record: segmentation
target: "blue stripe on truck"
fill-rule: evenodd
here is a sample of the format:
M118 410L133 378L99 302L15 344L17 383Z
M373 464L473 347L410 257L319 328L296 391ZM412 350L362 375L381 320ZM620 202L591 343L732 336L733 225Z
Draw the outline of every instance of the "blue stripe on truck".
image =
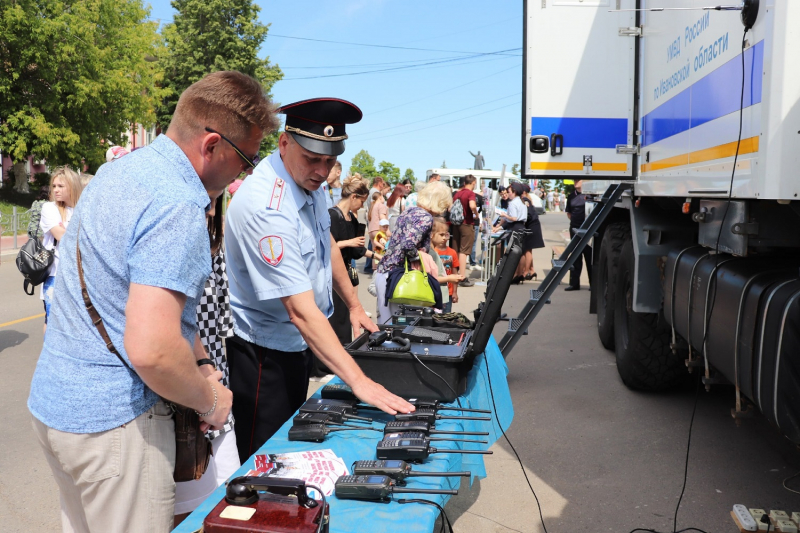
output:
M738 111L740 106L742 73L741 68L741 56L738 55L649 113L643 118L644 132L642 145L646 146L714 120ZM762 102L762 93L764 40L745 51L745 85L744 108Z
M615 148L617 144L628 144L628 120L624 118L620 119L614 118L584 118L562 117L531 117L531 136L542 135L549 137L554 133L564 136L564 148Z

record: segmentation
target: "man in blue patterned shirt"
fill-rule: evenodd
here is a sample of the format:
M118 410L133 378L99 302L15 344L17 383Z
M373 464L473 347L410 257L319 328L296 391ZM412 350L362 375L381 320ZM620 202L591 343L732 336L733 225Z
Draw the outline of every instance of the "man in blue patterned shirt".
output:
M195 83L182 94L167 133L148 146L101 168L82 196L60 248L62 261L56 287L51 319L33 379L28 403L35 431L60 490L64 531L171 531L175 488L173 481L175 438L171 411L161 397L196 410L207 427L218 428L226 421L232 405L232 393L219 382L222 374L195 362L206 357L196 335L195 308L211 266L205 210L240 173L252 171L263 136L277 128L274 109L259 82L238 72L216 72ZM84 304L76 259L76 242L80 243L83 273L88 292L120 357L108 351Z

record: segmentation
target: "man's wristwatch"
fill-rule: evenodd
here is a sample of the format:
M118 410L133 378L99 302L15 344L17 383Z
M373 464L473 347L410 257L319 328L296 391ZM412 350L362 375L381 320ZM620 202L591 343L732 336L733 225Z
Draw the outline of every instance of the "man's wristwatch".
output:
M197 366L199 367L205 365L210 365L215 369L216 369L216 365L214 361L212 359L208 358L204 358L204 359L197 360Z

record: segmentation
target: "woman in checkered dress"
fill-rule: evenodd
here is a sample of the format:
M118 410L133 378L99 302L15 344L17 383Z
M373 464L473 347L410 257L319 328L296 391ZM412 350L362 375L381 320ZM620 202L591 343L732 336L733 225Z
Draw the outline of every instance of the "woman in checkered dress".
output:
M231 313L226 268L222 246L222 197L219 197L207 215L212 254L212 273L206 281L203 293L197 307L197 322L200 338L208 354L208 358L213 360L216 368L223 373L221 382L227 387L229 386L229 374L225 350L225 339L233 334L233 321ZM216 488L227 480L240 466L234 431L234 420L231 414L221 430L208 431L206 435L212 442L213 453L207 470L200 480L177 483L175 509L176 523L192 511L210 495Z

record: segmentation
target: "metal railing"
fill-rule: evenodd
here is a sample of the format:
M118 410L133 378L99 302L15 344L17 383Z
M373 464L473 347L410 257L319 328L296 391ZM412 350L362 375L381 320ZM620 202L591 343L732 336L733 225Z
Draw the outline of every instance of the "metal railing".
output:
M19 212L17 206L13 206L11 214L4 213L0 213L0 236L13 236L13 249L18 249L20 245L18 237L25 234L30 220L30 210Z

